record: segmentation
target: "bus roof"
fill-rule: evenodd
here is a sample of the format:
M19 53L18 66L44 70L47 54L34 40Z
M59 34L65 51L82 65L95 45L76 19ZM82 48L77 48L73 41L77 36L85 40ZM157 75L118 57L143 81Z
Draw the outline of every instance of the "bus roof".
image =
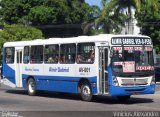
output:
M114 37L140 37L149 38L148 36L140 35L120 35L104 34L99 34L101 35L89 36L80 36L76 37L64 38L56 38L42 39L38 39L27 41L22 41L8 42L4 43L4 47L16 47L14 46L18 47L30 45L37 45L52 44L59 44L63 43L63 44L67 43L65 44L70 43L75 43L90 42L101 42L108 41L109 43L111 42L111 38Z

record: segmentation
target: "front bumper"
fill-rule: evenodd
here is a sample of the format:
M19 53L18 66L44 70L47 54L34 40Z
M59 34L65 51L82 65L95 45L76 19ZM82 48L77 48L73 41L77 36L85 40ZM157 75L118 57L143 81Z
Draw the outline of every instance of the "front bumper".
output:
M114 86L110 86L110 95L113 96L119 96L132 95L147 94L154 94L155 92L155 85L149 85L151 86L146 86L132 87L124 87Z

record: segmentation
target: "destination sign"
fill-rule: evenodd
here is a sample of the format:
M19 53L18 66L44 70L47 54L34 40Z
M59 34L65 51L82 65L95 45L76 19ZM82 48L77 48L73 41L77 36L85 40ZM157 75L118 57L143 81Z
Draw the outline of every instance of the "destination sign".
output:
M126 45L151 45L152 43L151 39L149 38L138 38L124 37L116 37L111 39L111 44L116 45L123 45L121 44Z

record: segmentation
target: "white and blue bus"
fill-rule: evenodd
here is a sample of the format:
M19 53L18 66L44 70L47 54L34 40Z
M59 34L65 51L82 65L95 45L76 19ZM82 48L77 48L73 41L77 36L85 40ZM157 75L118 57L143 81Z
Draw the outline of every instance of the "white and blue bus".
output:
M103 35L91 36L84 36L68 38L54 38L46 39L42 40L40 39L29 41L8 42L4 44L3 49L3 74L7 82L13 86L22 88L26 89L31 96L36 95L37 91L49 91L60 92L75 93L80 94L82 100L87 101L91 101L95 95L104 95L115 96L120 99L125 100L129 99L131 95L146 94L153 94L155 91L154 62L153 53L153 47L151 39L147 36L133 35L113 35L101 34Z

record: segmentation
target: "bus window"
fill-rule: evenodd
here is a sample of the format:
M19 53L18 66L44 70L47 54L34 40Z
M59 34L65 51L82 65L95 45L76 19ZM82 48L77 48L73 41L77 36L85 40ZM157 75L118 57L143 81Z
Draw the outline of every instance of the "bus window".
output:
M60 63L63 64L71 64L75 63L75 59L76 49L76 44L62 44L60 48Z
M5 63L10 64L14 63L14 52L15 54L14 50L15 51L14 47L9 47L5 48Z
M59 53L59 45L46 45L45 48L44 53L44 57L45 63L55 63L53 64L58 63Z
M37 63L43 63L43 46L41 45L37 45L39 46L31 46L31 56L30 63L34 63L32 64Z
M29 63L30 56L28 55L30 55L29 52L29 46L25 46L24 48L24 52L23 63L25 64Z
M95 54L94 52L95 50L95 44L93 43L79 43L77 47L78 52L77 53L77 60L76 61L78 64L83 63L89 64L87 63L91 64L94 63L95 56L94 58Z

